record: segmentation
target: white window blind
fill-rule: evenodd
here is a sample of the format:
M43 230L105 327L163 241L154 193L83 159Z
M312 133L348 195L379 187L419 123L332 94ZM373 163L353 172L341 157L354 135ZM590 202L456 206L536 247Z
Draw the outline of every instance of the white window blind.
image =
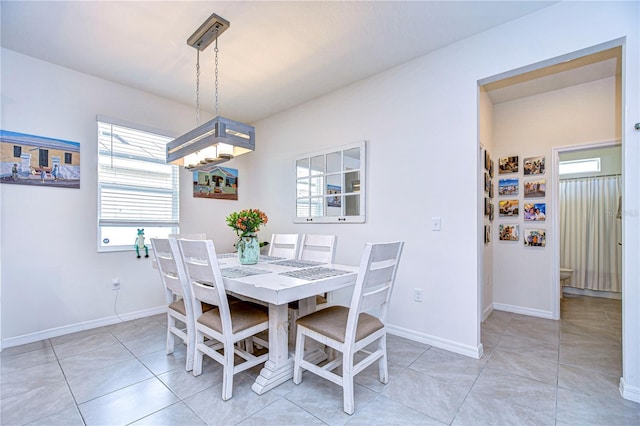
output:
M178 167L165 164L166 144L173 138L103 121L98 121L98 201L99 249L134 249L138 228L145 228L145 238L160 237L179 232L179 196Z

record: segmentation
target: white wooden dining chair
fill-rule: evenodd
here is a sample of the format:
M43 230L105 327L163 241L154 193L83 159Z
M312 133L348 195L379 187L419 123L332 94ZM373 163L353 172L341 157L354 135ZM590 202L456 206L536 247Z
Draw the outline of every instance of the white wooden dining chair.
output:
M299 246L299 234L273 234L270 242L268 256L279 257L290 259L296 259L297 257Z
M303 234L301 239L300 248L298 256L298 260L317 262L325 264L332 264L335 260L335 256L337 236L333 235L309 234ZM299 316L299 305L297 301L289 304L289 340L293 342L296 337L296 326L295 322ZM325 293L316 296L316 309L320 309L325 307L332 302L331 293Z
M189 296L190 291L178 244L175 238L151 238L151 242L156 266L160 273L161 279L165 292L167 307L167 329L166 354L172 354L175 349L175 337L180 338L187 346L186 364L185 369L190 372L193 368L195 335L192 300ZM207 305L201 309L206 311L212 308Z
M343 395L344 411L349 414L354 413L354 376L378 360L379 380L383 383L388 383L388 376L385 322L398 264L404 243L399 241L392 243L367 243L364 250L350 306L331 306L302 317L297 320L297 331L293 381L296 385L301 383L303 370L307 370L343 387ZM310 338L340 353L336 358L321 366L309 362L303 359L304 353L305 338ZM354 363L355 352L362 352L368 355L359 362ZM372 352L365 350L366 346L370 345L377 342ZM342 365L342 376L332 371Z
M256 357L251 349L235 343L247 342L248 338L268 329L268 311L263 307L248 302L240 301L229 304L217 258L213 241L209 240L202 241L181 239L178 242L191 291L195 322L195 348L193 372L195 377L202 373L203 356L206 355L223 365L222 400L229 400L233 395L233 375L265 362L268 358L268 352ZM218 307L204 313L200 307L202 302ZM261 340L261 346L267 347L268 343ZM236 355L241 362L235 364Z

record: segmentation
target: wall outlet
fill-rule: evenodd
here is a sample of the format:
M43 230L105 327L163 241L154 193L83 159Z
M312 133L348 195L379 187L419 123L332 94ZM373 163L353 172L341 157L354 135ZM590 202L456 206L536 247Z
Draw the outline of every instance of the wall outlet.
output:
M120 282L119 278L115 278L113 279L112 280L112 290L119 290L120 288Z
M423 290L415 287L413 295L415 303L416 302L422 302L423 300Z

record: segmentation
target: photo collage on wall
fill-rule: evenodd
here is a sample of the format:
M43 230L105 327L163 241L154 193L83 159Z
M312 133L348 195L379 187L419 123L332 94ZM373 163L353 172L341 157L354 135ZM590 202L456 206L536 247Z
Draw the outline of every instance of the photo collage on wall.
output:
M494 219L494 206L493 202L494 194L494 186L493 182L494 172L494 161L491 159L490 154L487 150L484 150L484 190L485 194L484 201L484 215L488 218L491 223ZM491 237L491 225L489 224L484 226L484 243L486 244L490 243Z
M547 213L545 200L546 194L546 180L540 177L545 174L545 156L523 158L521 167L519 155L511 155L498 158L498 172L499 176L498 183L498 212L500 219L509 220L498 225L498 240L507 242L520 241L520 204L523 211L522 220L525 224L529 222L545 222ZM522 239L526 247L546 247L546 229L538 227L527 228L522 231ZM519 189L522 181L522 191Z

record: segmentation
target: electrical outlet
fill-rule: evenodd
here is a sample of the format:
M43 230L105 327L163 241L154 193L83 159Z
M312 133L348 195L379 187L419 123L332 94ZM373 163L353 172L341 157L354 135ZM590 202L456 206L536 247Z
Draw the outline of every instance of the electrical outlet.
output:
M119 290L121 284L119 278L116 278L112 279L112 290Z
M415 288L414 290L414 294L413 294L415 303L416 302L422 302L423 300L423 290L418 288Z

